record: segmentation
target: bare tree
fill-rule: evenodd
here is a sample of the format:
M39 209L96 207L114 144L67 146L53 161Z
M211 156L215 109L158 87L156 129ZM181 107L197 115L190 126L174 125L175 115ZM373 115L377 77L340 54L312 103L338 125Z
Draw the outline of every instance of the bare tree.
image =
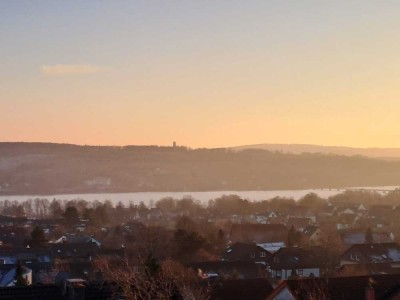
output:
M208 286L202 287L199 277L193 271L186 268L178 263L171 260L166 260L160 264L160 269L156 272L151 271L144 260L142 263L142 267L141 271L135 270L123 261L119 264L110 264L104 260L98 260L95 263L102 273L105 279L110 281L116 284L118 288L116 293L128 300L152 300L156 299L161 300L177 299L188 300L205 300L209 299Z

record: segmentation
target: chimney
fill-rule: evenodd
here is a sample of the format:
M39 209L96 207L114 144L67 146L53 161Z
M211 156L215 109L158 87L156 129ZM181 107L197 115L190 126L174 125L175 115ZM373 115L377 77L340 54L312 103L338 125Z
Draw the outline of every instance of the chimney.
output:
M65 282L65 288L64 292L67 297L68 300L84 300L86 299L85 294L85 287L86 281L82 279L67 279Z
M365 300L375 300L375 296L374 289L373 287L366 287L365 292Z

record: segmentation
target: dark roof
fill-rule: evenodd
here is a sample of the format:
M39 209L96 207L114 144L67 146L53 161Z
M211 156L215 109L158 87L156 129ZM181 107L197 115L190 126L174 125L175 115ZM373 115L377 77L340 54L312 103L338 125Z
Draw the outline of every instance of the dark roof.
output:
M287 237L287 228L282 224L234 224L231 228L230 239L232 243L239 242L269 243L284 241L286 241Z
M31 224L33 225L37 225L43 227L53 227L63 222L63 220L61 219L55 219L51 218L53 219L38 219L30 220Z
M383 263L379 263L357 264L348 264L344 265L338 270L338 274L342 276L350 275L355 276L355 275L360 276L374 275L385 274L400 274L400 263L392 262L384 262Z
M356 300L366 299L365 294L367 289L370 285L374 289L375 299L390 299L386 297L400 286L400 275L378 275L374 276L337 277L333 278L315 278L297 279L284 281L276 287L273 293L271 293L267 299L274 299L275 296L287 286L297 300L316 299L326 299L345 300L349 299Z
M99 250L100 249L95 242L83 242L81 243L65 243L49 244L49 246L53 253L54 257L66 257L64 258L73 257L88 257L88 256L96 254Z
M18 223L22 224L27 222L27 218L25 217L18 217L10 216L0 215L0 224L11 223L17 224Z
M319 227L314 225L309 225L304 229L303 233L305 236L310 237L319 229Z
M260 300L264 300L273 290L271 285L267 279L244 279L240 280L228 280L218 281L212 286L211 295L211 299L218 300L240 300L245 299Z
M223 278L232 278L236 279L253 278L260 278L265 277L265 265L259 264L252 262L242 262L238 261L234 262L218 261L212 261L210 262L206 262L191 264L190 267L196 271L201 271L204 273L214 273Z
M47 256L51 256L52 252L48 249L37 249L33 248L17 247L13 247L15 248L7 249L0 249L0 255L3 256L14 256L18 257L22 259L24 257L30 258Z
M62 300L67 298L62 295L62 292L60 288L54 285L34 285L36 286L20 287L16 287L0 288L0 299L5 300L36 300L47 299L49 300L54 299L58 299Z
M370 263L385 262L390 261L388 262L395 261L400 262L400 246L396 243L382 243L378 244L357 244L352 246L342 254L342 259L348 259L348 256L353 254L358 256L358 263Z
M296 269L317 268L321 267L324 263L324 252L322 247L311 247L307 248L295 247L289 247L285 248L280 248L273 256L270 262L271 269Z
M66 234L59 238L65 238L65 242L63 243L89 243L93 242L94 237L88 235Z
M343 242L347 245L360 244L362 244L366 242L366 230L362 231L357 231L351 230L353 231L345 231L340 233L341 238ZM391 243L392 239L390 233L386 232L373 232L372 235L374 244L375 243Z
M298 228L304 228L311 224L312 222L311 218L299 217L290 217L287 223L287 228L291 228L292 226L297 229Z
M253 261L256 259L260 260L260 252L265 252L265 258L267 259L272 256L272 254L261 247L253 243L235 243L227 248L227 249L222 256L222 259L229 261ZM256 257L252 257L252 254L256 255L254 256Z
M28 235L25 229L21 227L17 227L11 226L13 227L0 227L0 241L4 244L9 244L15 246L22 246L24 241L28 236Z
M21 287L14 287L0 288L0 300L41 300L45 299L50 300L64 300L68 299L68 295L63 295L61 287L54 285L31 285L33 286ZM116 290L115 285L108 283L85 283L85 300L107 300L112 299L113 294Z
M113 296L115 296L118 289L118 287L114 284L106 282L101 282L103 283L91 283L86 285L85 292L85 300L107 300L114 299ZM122 299L120 298L115 298L118 299Z

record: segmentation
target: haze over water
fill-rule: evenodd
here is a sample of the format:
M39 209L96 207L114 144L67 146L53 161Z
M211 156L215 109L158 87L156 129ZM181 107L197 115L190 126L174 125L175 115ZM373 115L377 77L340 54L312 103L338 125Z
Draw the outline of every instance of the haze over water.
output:
M257 201L268 200L276 197L299 199L309 193L315 193L320 197L325 199L348 190L360 190L362 189L376 191L383 193L394 190L398 186L379 186L377 187L356 187L345 189L315 189L293 190L280 190L258 191L218 191L196 192L145 192L123 193L99 193L77 194L42 195L18 195L0 196L0 201L8 200L13 201L24 201L30 199L41 198L63 200L71 200L82 199L88 201L102 201L109 200L114 203L116 203L120 201L125 204L132 202L137 204L143 201L147 206L163 198L170 197L177 199L181 199L185 197L191 197L205 204L210 200L215 199L224 195L237 195L245 199L252 201Z

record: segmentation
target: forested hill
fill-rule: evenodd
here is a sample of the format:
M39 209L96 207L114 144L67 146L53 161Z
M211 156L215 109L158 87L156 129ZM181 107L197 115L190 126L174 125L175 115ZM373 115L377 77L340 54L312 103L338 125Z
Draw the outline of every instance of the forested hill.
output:
M30 143L0 143L0 194L34 194L100 192L169 191L243 190L288 189L396 185L400 185L400 161L386 161L356 156L342 156L318 154L288 154L252 149L241 151L235 151L224 149L197 149L193 150L181 147L134 146L114 147L81 146L62 144Z
M387 160L400 160L400 148L359 148L336 146L327 146L304 144L256 144L254 145L249 145L234 147L230 148L233 150L238 151L250 149L260 149L272 151L277 151L287 153L297 154L306 153L316 153L331 154L352 156L355 155L361 155L367 157L382 159Z

